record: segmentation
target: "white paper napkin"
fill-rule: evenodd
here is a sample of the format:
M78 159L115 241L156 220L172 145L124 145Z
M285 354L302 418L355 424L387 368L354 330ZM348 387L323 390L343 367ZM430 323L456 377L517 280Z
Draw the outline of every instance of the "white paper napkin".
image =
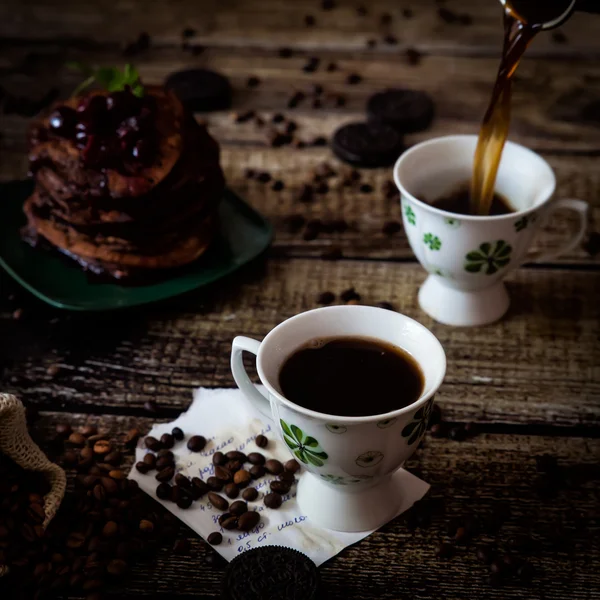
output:
M170 423L155 425L148 434L158 438L178 426L186 433L186 440L193 435L202 435L209 441L201 453L193 453L188 450L185 441L176 443L173 449L176 459L176 471L191 477L199 477L204 480L214 474L212 455L217 451L239 450L246 453L257 451L269 458L275 458L283 462L291 459L291 454L279 437L272 421L256 411L238 389L200 389L195 390L194 400L188 411ZM316 527L300 510L295 497L295 487L286 495L280 509L272 510L265 507L262 501L264 494L269 492L269 482L276 478L268 475L253 484L259 492L258 500L249 504L250 508L261 512L261 521L253 531L247 533L223 530L218 523L220 512L213 508L205 496L184 511L171 502L158 500L170 511L205 539L215 530L223 534L223 544L214 547L228 562L244 551L261 546L278 545L299 550L311 558L318 566L337 554L346 547L361 540L372 532L344 533ZM425 495L430 485L401 468L393 477L401 478L404 494L396 516L404 512ZM142 489L156 499L155 491L158 484L152 472L143 476L133 467L128 477L137 481ZM266 449L256 447L254 440L258 434L265 434L270 441ZM136 460L140 462L147 451L141 442L136 451ZM301 470L296 477L304 477Z

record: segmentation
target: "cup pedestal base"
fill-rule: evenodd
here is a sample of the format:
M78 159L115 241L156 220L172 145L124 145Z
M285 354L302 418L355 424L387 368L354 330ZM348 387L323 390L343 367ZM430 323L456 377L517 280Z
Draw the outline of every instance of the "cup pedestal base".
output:
M420 289L418 297L420 308L438 322L448 325L457 326L479 326L492 323L500 319L507 311L510 303L510 299L504 284L500 281L489 287L480 290L464 291L445 286L437 276L430 275Z
M301 479L298 485L297 498L300 509L316 526L343 532L360 532L379 528L395 516L399 509L402 501L402 493L401 476L389 475L372 487L355 489L351 486L331 486L310 473L306 473Z

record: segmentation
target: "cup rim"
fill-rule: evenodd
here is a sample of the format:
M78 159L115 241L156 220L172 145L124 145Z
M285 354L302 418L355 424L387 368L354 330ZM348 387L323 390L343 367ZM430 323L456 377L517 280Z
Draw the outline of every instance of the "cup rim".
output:
M407 190L401 182L398 174L402 162L407 159L409 155L429 145L433 145L442 141L477 140L479 136L472 134L458 134L454 135L441 136L418 143L407 150L397 159L393 169L393 175L394 181L400 192L421 208L439 216L475 222L500 222L527 215L545 206L552 198L556 189L556 177L553 169L545 159L537 153L523 145L507 140L503 152L508 147L520 148L545 164L548 168L552 176L552 188L545 200L538 204L523 210L501 215L466 215L454 213L437 208L419 199Z
M287 319L271 330L265 337L261 343L256 362L257 370L261 383L265 386L269 393L276 397L281 403L305 416L332 423L357 424L369 423L400 416L422 406L437 393L445 377L447 364L445 352L442 345L434 334L426 327L414 319L401 313L380 308L362 305L341 305L337 306L322 307L302 312ZM385 413L357 417L327 414L305 408L289 400L274 388L265 375L262 365L264 353L270 339L277 330L294 321L304 318L310 314L318 312L337 312L364 310L374 313L384 313L391 318L400 318L406 322L411 322L438 347L442 361L440 372L434 379L430 387L430 391L420 397L414 402L407 406Z

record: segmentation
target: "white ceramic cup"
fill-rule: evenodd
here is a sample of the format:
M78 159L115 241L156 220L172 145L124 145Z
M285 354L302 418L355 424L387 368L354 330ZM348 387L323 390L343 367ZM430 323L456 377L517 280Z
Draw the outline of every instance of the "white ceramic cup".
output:
M413 453L424 434L433 405L433 397L445 376L446 360L442 346L430 331L414 320L396 312L367 306L336 306L316 309L296 315L275 327L261 342L245 337L236 337L233 342L231 361L232 372L237 385L260 412L274 420L282 439L307 472L299 483L297 495L301 510L314 522L324 527L341 531L363 531L379 527L396 514L399 505L401 491L394 486L392 475ZM354 336L374 338L397 346L411 354L421 367L425 381L422 393L418 400L409 406L384 414L360 417L348 417L325 414L304 408L285 398L279 385L279 374L284 361L298 349L310 341L343 336ZM245 370L242 358L243 350L256 354L258 374L268 393L264 396L252 383Z
M509 307L510 300L502 280L506 274L526 262L548 261L573 249L581 243L586 228L588 204L574 199L552 200L556 184L555 176L549 164L534 152L518 144L507 142L503 152L496 183L496 191L508 199L517 212L496 216L470 216L451 213L435 208L424 200L435 201L471 179L477 135L458 135L432 139L412 147L399 158L394 169L394 180L400 191L404 227L410 244L419 262L430 274L419 291L419 304L425 312L441 323L458 326L472 326L488 324L501 318ZM550 252L534 255L528 252L536 233L545 225L556 210L565 208L574 211L580 217L577 229L561 246Z

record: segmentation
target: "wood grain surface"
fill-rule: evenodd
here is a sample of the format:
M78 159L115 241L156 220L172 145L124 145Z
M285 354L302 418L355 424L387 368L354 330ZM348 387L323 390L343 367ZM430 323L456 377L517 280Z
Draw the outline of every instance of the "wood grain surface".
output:
M600 576L595 566L600 558L599 470L597 462L600 440L520 435L499 435L481 434L463 442L426 437L424 444L407 464L408 469L428 481L432 487L429 495L434 507L430 527L410 531L402 518L396 519L378 531L324 564L320 571L324 586L323 598L341 600L352 598L401 600L441 597L458 600L466 598L564 600L566 596L579 600L594 598L600 582ZM182 524L180 536L189 537L192 545L188 556L178 556L165 549L150 568L136 568L124 594L115 597L133 598L152 590L160 597L171 597L175 589L178 598L219 598L223 570L204 564L204 555L213 552ZM531 560L538 573L531 587L517 585L494 589L487 582L487 568L478 562L475 556L477 544L490 544L500 553ZM450 519L474 516L480 524L507 508L509 515L497 535L479 534L450 560L441 560L435 557L435 543L447 540L446 527ZM55 424L67 420L74 427L86 423L96 424L101 431L117 436L133 425L148 432L154 420L121 416L94 416L48 412L35 424L34 433L44 439L52 438ZM537 490L541 482L535 458L549 453L553 454L570 479L549 498L541 497ZM521 549L524 538L532 547L526 553Z
M231 111L197 114L220 143L228 185L274 223L276 236L270 252L240 273L206 289L133 311L77 315L44 306L0 272L0 391L15 393L43 413L33 432L42 443L52 439L55 423L92 421L113 434L134 425L147 431L155 420L171 420L189 406L194 387L234 386L229 367L230 341L240 333L259 339L283 319L317 306L320 292L340 293L353 286L367 305L385 301L431 328L447 350L448 373L437 399L448 422L476 422L478 435L464 442L428 438L407 467L433 485L430 495L437 507L430 527L410 532L403 519L397 519L321 567L325 599L463 600L467 598L552 600L600 598L599 494L600 434L600 66L599 17L577 14L557 32L540 34L522 61L515 79L511 139L538 151L557 172L557 197L578 197L590 203L590 227L583 246L553 262L521 268L507 278L513 305L501 323L477 329L455 329L435 323L417 308L417 291L426 274L415 260L402 230L386 236L384 225L401 219L398 200L383 193L392 169L360 170L361 181L374 187L370 194L340 185L347 170L326 147L311 146L317 135L329 139L340 124L364 119L368 96L391 86L426 90L436 102L436 117L430 130L406 137L406 146L440 135L477 132L496 74L501 38L501 11L497 0L338 1L326 12L318 0L91 0L10 0L0 3L0 90L29 99L39 99L53 87L66 98L81 79L64 64L73 61L109 66L134 62L146 83L160 83L173 71L196 67L214 69L228 76L235 92ZM152 565L138 566L122 588L108 597L219 598L223 570L204 563L211 550L183 524L179 535L191 538L190 555L178 556L165 547ZM517 556L516 540L529 539L535 546L528 557L538 572L531 586L490 587L487 569L476 560L474 544L460 548L449 562L435 558L435 543L445 540L449 518L473 515L483 520L506 505L511 514L498 537L476 539ZM0 115L0 182L24 177L27 170L26 130L31 119L7 111ZM535 456L555 455L567 477L552 498L541 497ZM271 118L278 112L297 124L296 137L308 143L307 148L270 147ZM325 161L341 176L329 180L330 190L307 203L299 202L299 191ZM573 216L562 212L539 234L535 249L555 248L574 226ZM304 229L290 229L291 215L324 222L343 219L348 229L304 240ZM313 108L311 97L292 110L286 106L291 95L299 90L310 94L315 84L324 86L323 107ZM246 170L265 171L285 185L280 192L246 177ZM133 56L123 53L142 31L150 35L150 48ZM235 117L250 110L265 122L236 123ZM311 56L321 60L315 73L302 70ZM440 9L459 16L452 24L440 17ZM361 74L361 84L348 85L347 76ZM248 88L248 77L258 77L259 86ZM280 48L290 48L292 57L281 58ZM304 24L307 14L316 18L314 27ZM193 29L184 47L183 28ZM324 260L333 251L338 260ZM357 14L362 3L368 14Z

